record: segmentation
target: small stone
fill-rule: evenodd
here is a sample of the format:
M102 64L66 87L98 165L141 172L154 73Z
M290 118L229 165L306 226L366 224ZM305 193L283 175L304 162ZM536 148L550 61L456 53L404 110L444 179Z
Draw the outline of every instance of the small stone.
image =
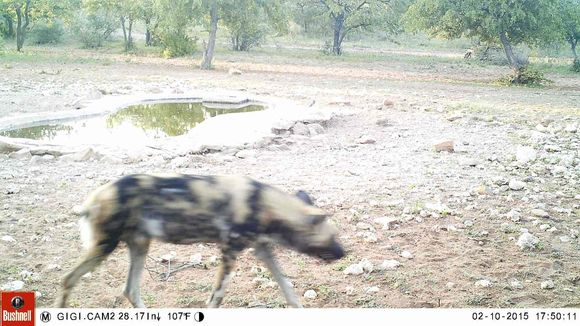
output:
M454 282L447 282L446 285L447 288L450 289L454 288L456 285Z
M359 222L356 224L356 228L359 230L374 230L374 227L368 223L363 222Z
M373 294L379 292L380 290L378 286L371 286L373 287L369 287L364 291L368 294Z
M176 257L176 253L175 251L171 251L170 253L160 256L161 261L164 263L170 262L174 260Z
M17 291L21 290L24 286L25 284L24 282L19 280L15 280L15 281L8 282L2 285L1 290L4 291Z
M362 135L362 136L358 138L357 143L362 144L372 144L376 143L376 140L366 135Z
M509 287L512 289L522 289L524 288L523 283L516 279L511 279L509 283Z
M570 242L571 240L572 239L568 236L562 236L559 238L561 242L566 243Z
M350 296L355 295L355 288L352 286L347 286L345 289L345 293Z
M305 136L309 136L310 134L310 132L308 128L305 124L301 122L297 122L291 129L293 134L298 135Z
M400 256L404 258L410 259L414 259L412 258L414 257L412 253L408 251L405 251L401 252Z
M548 281L543 281L540 286L542 290L543 289L548 290L556 288L555 287L555 285L553 281L551 280L546 280Z
M536 160L537 155L536 150L535 151L532 147L522 146L518 146L517 150L516 151L516 159L519 163L524 164Z
M359 275L364 273L363 267L359 264L353 264L349 266L344 270L344 274L349 275Z
M48 265L46 269L49 271L59 271L61 270L61 266L58 264L52 264Z
M9 154L9 158L18 159L30 159L32 156L31 151L28 149L24 148L14 152L13 152Z
M451 153L454 152L454 141L452 140L447 140L449 141L444 141L440 143L435 144L434 147L435 152L443 152L443 151Z
M375 232L371 232L369 231L364 233L364 238L366 242L372 243L376 243L378 240L378 238Z
M378 218L374 219L374 222L379 224L382 225L382 229L385 230L390 230L396 227L400 222L397 218L381 217L382 218Z
M401 263L399 261L391 259L392 260L384 260L380 266L381 270L391 270L395 269L400 266L401 266Z
M364 260L363 258L359 264L362 268L364 272L373 272L374 268L373 264L369 260L365 258Z
M509 188L516 191L523 190L525 187L525 183L521 181L515 179L511 179L509 182Z
M551 217L549 215L549 214L545 211L541 209L532 209L531 212L532 215L536 217L547 218Z
M389 99L385 99L383 102L383 107L393 107L395 105L394 101L393 101Z
M242 71L239 69L235 68L231 68L228 70L228 74L231 75L242 75Z
M480 287L487 288L492 286L492 282L491 281L486 279L482 279L475 282L475 286L478 287Z
M235 155L235 157L242 159L246 159L251 158L256 156L256 152L255 150L247 149L246 149L238 151Z
M529 249L534 250L532 249L536 249L540 242L538 238L533 235L529 233L523 233L518 239L516 243L522 250Z
M463 222L464 226L469 228L473 226L474 224L475 223L471 220L466 220Z
M13 243L17 241L11 236L7 235L6 235L7 236L2 236L1 240L5 242L8 242Z
M325 132L324 127L323 128L320 124L314 123L310 124L308 124L307 127L311 136L322 134Z
M548 224L543 224L539 226L540 230L544 231L548 230L551 226Z
M202 262L202 255L201 253L197 253L193 255L192 255L190 259L190 263L197 265L201 264Z
M307 290L304 294L304 298L309 299L315 299L317 297L317 293L313 290L309 289L311 290Z

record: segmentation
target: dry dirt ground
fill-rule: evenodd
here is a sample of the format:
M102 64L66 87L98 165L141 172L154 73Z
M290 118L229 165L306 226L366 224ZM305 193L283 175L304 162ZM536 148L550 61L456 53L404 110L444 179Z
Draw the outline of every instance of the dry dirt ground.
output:
M102 160L70 162L48 157L42 159L16 158L0 153L0 236L11 236L16 242L0 240L0 284L23 279L25 289L40 291L39 306L52 306L62 275L73 266L80 254L78 229L71 211L95 187L121 175L140 172L175 172L199 174L245 174L292 192L300 188L310 192L320 206L331 213L349 256L330 265L280 247L276 255L305 307L580 307L580 129L580 76L548 76L556 82L547 88L496 87L490 82L507 70L501 67L466 64L459 59L427 60L409 54L374 56L371 62L341 59L311 59L306 55L278 54L275 50L220 56L213 71L203 72L194 67L195 59L169 60L37 47L36 56L22 61L9 60L0 64L0 115L4 117L43 111L71 110L78 99L133 93L181 92L193 89L245 90L250 93L283 97L308 105L313 101L320 107L342 107L342 113L327 123L323 134L312 136L289 135L258 148L242 159L223 153L186 156L177 167L173 161L151 157L140 162L113 162ZM153 244L142 285L144 301L150 307L201 307L209 295L217 268L209 257L219 254L214 245L179 246L157 243ZM80 282L73 292L72 307L129 307L128 302L120 298L128 268L128 251L122 246L101 267ZM285 307L284 299L250 251L241 256L224 301L224 307ZM184 269L163 279L167 266L155 260L175 250L174 268L189 261L193 254L202 253L202 266ZM366 258L375 268L358 275L345 275L346 268ZM537 159L518 163L514 158L519 145L534 148ZM526 230L539 239L534 248L522 250L515 243ZM441 140L455 140L455 153L435 152L432 145ZM381 271L382 261L396 259L402 266ZM386 229L374 220L382 218L393 219ZM314 300L302 297L308 289L318 293ZM243 75L228 75L230 66L242 70ZM375 142L360 144L362 135ZM401 257L406 250L413 258ZM384 99L395 104L383 106Z

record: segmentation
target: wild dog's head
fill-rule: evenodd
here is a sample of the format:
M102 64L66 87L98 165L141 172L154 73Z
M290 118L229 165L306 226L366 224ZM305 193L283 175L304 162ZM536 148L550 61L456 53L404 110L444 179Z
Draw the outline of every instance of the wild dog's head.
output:
M319 208L313 205L313 201L307 193L303 191L299 191L295 196L288 195L274 189L270 189L264 193L265 205L267 208L266 233L278 242L306 254L320 258L326 261L333 261L341 258L346 254L340 243L336 240L337 232L335 227L326 221L327 214Z

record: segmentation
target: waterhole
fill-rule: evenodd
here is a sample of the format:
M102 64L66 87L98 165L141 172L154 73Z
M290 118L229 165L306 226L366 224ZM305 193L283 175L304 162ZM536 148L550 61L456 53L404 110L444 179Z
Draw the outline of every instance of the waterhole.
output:
M183 135L206 119L224 114L259 111L265 108L260 105L249 105L239 108L220 108L208 107L201 103L156 103L135 105L108 115L67 121L5 131L0 132L1 136L16 138L24 138L62 143L82 144L93 143L115 144L120 142L129 143L142 143L148 140Z

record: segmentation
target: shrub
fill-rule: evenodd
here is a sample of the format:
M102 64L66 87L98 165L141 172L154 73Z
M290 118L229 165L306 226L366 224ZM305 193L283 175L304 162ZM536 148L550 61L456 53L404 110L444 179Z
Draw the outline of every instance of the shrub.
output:
M118 19L111 13L99 9L97 12L91 14L87 14L83 12L79 12L73 24L73 30L82 44L86 48L97 48L102 46L103 44L117 28L118 24Z
M515 85L537 86L541 86L552 83L554 82L546 78L542 72L533 69L528 67L523 67L503 77L498 80L499 84L508 86Z
M35 44L47 44L51 43L53 44L60 43L64 34L64 30L63 23L57 19L53 21L41 21L37 23L33 30L31 34L31 41Z
M162 44L164 48L162 53L165 58L170 58L183 56L190 55L196 51L196 38L192 38L188 36L181 33L160 33L159 37Z
M575 72L580 72L580 59L575 59L572 65L572 66L571 70Z

